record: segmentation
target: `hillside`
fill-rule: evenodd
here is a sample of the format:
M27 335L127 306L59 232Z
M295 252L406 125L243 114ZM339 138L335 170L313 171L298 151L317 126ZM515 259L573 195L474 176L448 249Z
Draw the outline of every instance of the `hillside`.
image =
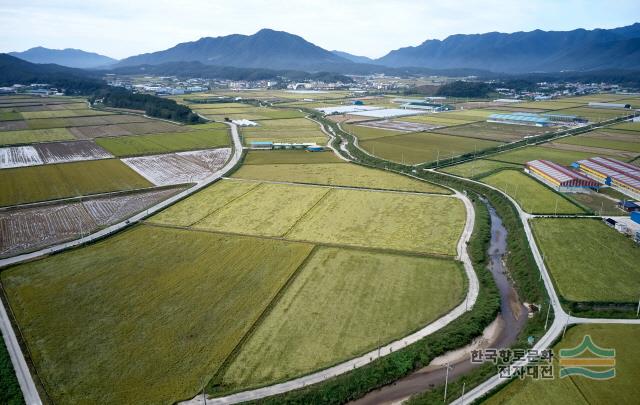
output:
M640 68L640 22L630 26L607 30L603 29L588 30L580 29L569 31L544 31L518 32L510 34L495 32L471 35L452 35L443 40L428 40L417 46L402 48L393 51L373 62L393 67L412 66L435 68L480 68L498 72L520 73L529 72L555 72L567 70L584 70L618 68L635 69Z
M154 52L131 57L124 59L118 63L117 67L148 64L152 65L170 62L191 62L196 61L204 64L253 68L277 69L316 70L321 66L336 64L353 63L348 60L336 55L309 42L298 36L284 32L267 29L263 29L250 36L237 34L219 37L205 37L193 42L185 42L163 51Z
M107 66L115 63L117 60L97 53L87 52L82 50L69 48L60 50L41 47L35 47L22 52L10 52L9 55L22 59L29 62L41 64L55 64L68 67L79 68L94 68Z

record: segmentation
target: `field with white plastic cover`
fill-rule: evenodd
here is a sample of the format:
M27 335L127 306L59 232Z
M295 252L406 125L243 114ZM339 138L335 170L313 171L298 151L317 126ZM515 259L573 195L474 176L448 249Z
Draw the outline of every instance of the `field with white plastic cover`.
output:
M12 147L0 148L0 169L21 167L42 164L43 162L34 146L19 146L17 147Z
M72 141L66 142L43 143L34 145L34 147L40 155L42 159L45 163L59 163L75 161L101 159L114 157L110 153L101 148L92 141Z
M206 178L224 166L231 154L231 148L218 148L218 149L184 152L128 158L122 159L122 161L138 173L156 185L166 185L198 182Z

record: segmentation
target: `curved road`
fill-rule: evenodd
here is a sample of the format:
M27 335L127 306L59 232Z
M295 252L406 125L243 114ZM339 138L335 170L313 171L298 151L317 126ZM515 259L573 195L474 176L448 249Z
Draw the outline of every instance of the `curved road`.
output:
M242 155L242 146L236 124L226 123L230 126L233 145L233 155L224 167L202 180L192 187L174 196L155 205L144 211L125 220L82 238L53 246L30 253L16 256L0 260L0 268L46 256L52 253L59 252L102 238L124 229L149 216L188 196L218 180L227 172L237 164ZM0 305L0 328L23 394L25 401L28 405L38 405L42 402L18 342L4 305Z

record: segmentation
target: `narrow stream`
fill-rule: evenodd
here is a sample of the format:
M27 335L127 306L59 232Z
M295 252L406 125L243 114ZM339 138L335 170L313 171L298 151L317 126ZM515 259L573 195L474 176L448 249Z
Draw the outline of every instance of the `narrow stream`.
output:
M528 316L527 309L519 300L517 294L507 274L503 259L507 249L507 231L504 227L501 219L497 214L494 208L485 202L489 210L491 221L491 237L488 250L490 261L488 267L498 288L501 300L500 313L489 329L496 331L485 337L480 347L503 348L508 347L513 344L524 327ZM394 383L371 392L362 398L351 403L360 405L385 404L397 402L416 394L444 384L445 380L446 369L444 365L432 363L428 366L420 369ZM470 346L446 354L438 359L446 358L450 359L452 368L449 373L449 381L453 381L478 366L469 361Z

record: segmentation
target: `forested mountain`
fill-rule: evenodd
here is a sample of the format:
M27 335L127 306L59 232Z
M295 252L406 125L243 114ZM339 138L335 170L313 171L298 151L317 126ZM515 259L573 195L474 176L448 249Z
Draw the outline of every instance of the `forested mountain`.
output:
M22 52L9 52L10 55L32 63L47 64L51 63L69 67L80 68L94 68L107 66L117 62L117 60L106 56L77 49L73 49L69 48L60 50L41 47L35 47Z

